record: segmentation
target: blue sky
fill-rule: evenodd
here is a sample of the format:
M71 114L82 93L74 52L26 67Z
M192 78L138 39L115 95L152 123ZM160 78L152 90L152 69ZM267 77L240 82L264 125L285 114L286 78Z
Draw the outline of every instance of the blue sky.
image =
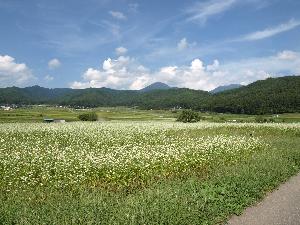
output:
M37 84L46 87L70 87L74 88L105 87L120 89L138 89L157 81L164 82L172 86L185 87L196 89L211 90L217 86L233 83L247 84L256 80L279 76L300 74L300 0L201 0L197 1L187 0L183 1L179 0L149 1L143 0L50 0L0 0L0 87L15 86L29 86Z

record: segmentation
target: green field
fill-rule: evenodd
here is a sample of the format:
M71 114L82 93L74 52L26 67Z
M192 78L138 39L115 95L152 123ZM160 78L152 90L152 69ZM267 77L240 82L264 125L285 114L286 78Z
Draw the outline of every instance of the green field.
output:
M6 111L0 110L0 122L43 122L43 118L48 118L65 119L67 122L78 121L78 115L85 112L94 111L96 112L100 121L121 120L143 120L141 121L150 120L173 120L177 116L170 111L158 110L140 110L128 108L118 107L120 108L100 108L85 110L81 109L65 108L47 107L41 106L42 107L34 106L33 107L13 109L14 110Z
M1 123L0 131L0 224L217 224L225 222L232 214L240 214L244 208L254 203L300 170L300 123L222 123L202 122L191 124L175 122L172 112L158 111L130 111L130 109L97 109L98 114L111 121L91 122L78 122L59 124L27 123ZM59 113L76 116L78 111L68 112L65 108ZM139 121L126 121L129 117Z
M49 118L64 119L68 122L74 121L78 121L78 115L85 112L94 111L96 112L100 121L122 120L131 121L147 121L151 120L160 121L174 121L180 112L182 110L171 111L173 110L142 110L124 107L96 108L87 110L68 108L64 108L40 106L33 106L31 107L14 109L9 111L0 110L0 123L11 122L43 122L43 118ZM235 114L207 113L200 113L203 120L211 122L254 122L257 116L253 115ZM260 117L271 119L275 122L286 122L284 123L300 122L300 113L286 113L288 114L270 115L264 115Z

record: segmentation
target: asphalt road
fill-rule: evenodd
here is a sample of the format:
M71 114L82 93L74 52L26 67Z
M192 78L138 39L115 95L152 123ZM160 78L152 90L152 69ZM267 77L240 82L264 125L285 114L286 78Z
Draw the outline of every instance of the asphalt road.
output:
M245 210L243 214L239 216L234 216L229 220L228 225L300 225L300 174L293 177L288 181L280 186L277 190L269 194L259 203Z

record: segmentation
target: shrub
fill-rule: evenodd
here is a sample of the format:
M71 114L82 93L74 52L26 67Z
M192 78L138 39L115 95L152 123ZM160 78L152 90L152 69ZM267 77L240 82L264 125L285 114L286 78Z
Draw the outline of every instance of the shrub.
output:
M255 118L255 122L260 123L272 123L276 121L272 118L267 118L262 116L258 116Z
M255 118L255 122L260 123L261 123L265 122L265 118L264 117L259 115L260 116L256 116Z
M97 121L98 119L98 117L96 113L94 112L90 112L88 113L84 113L79 115L78 118L82 121Z
M178 117L177 120L178 121L186 123L196 122L200 121L201 117L200 117L199 113L191 110L183 110Z

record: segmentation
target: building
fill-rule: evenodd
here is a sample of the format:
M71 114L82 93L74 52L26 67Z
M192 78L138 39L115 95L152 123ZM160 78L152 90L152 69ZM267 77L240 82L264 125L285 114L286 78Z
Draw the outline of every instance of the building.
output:
M64 123L67 122L63 119L54 119L54 123Z
M45 124L46 123L50 123L54 122L54 119L48 118L46 119L44 119Z
M63 123L67 122L63 119L57 119L48 118L44 119L44 122L47 123Z
M5 111L8 111L12 109L11 107L7 106L1 106L1 109Z

